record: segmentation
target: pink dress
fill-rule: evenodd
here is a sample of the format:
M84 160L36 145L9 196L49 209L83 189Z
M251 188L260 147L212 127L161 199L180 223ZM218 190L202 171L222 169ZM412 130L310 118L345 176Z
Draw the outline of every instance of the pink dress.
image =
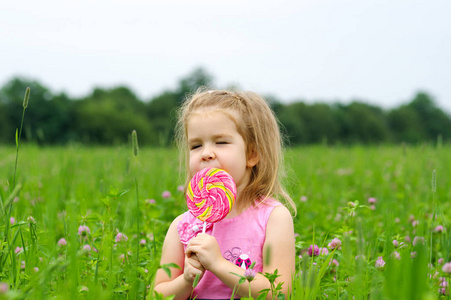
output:
M263 247L266 235L266 226L272 210L277 206L282 204L277 201L268 198L264 203L257 206L252 206L236 217L225 219L213 224L207 222L207 228L206 233L215 237L218 243L224 258L239 266L244 269L249 268L252 263L255 262L254 270L261 273L263 269ZM219 280L213 273L206 271L203 277L193 292L193 297L197 296L197 299L230 299L232 290ZM203 222L196 218L188 211L183 214L182 218L177 227L180 238L185 250L190 239L202 231Z

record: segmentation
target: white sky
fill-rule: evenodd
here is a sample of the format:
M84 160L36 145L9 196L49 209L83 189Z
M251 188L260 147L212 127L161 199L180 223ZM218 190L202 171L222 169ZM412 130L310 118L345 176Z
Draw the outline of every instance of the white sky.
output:
M94 86L111 87L118 84L128 85L143 101L175 86L180 79L201 65L214 76L217 85L238 84L241 88L275 96L285 102L293 100L339 102L348 103L355 98L385 108L396 107L411 100L417 91L422 90L432 95L441 108L451 113L451 0L445 0L240 0L217 1L185 0L129 0L125 1L87 0L11 0L0 3L0 86L17 74L40 81L54 92L65 91L73 97L83 96L91 92Z

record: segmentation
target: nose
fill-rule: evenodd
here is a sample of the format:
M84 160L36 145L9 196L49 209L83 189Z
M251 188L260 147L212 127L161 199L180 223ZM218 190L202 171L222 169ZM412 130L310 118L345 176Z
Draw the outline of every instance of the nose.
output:
M215 159L215 154L212 148L211 150L211 147L208 147L204 146L203 148L202 157L202 161L210 161Z

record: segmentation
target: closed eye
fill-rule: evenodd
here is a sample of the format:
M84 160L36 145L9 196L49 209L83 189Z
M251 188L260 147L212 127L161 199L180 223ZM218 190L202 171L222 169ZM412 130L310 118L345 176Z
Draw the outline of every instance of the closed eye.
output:
M199 144L197 144L190 147L192 148L189 149L193 150L198 148L202 146Z
M220 141L215 143L219 144L228 144L228 142L222 141Z

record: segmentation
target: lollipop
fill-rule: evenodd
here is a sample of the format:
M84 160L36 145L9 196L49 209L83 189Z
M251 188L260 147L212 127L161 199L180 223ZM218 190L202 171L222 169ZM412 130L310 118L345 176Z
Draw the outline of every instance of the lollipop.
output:
M232 208L235 201L236 193L236 186L231 176L223 170L215 168L205 168L196 173L189 183L186 195L187 204L190 211L195 217L204 222L204 230L205 228L205 222L213 223L221 220L226 217Z

